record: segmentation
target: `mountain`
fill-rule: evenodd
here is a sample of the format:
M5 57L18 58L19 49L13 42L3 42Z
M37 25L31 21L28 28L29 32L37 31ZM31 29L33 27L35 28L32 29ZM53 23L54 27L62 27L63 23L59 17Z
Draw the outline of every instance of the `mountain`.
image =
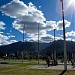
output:
M52 42L52 44L48 47L43 50L44 52L45 53L50 54L55 51L53 50L56 50L58 54L59 53L63 53L64 51L64 41L62 40L57 40L59 41ZM67 52L75 52L75 42L71 41L66 41L66 46Z
M38 43L36 42L24 42L24 43L20 41L12 44L11 44L3 46L0 46L0 53L15 53L15 52L24 50L28 52L34 52L38 50ZM50 45L50 43L39 43L39 50L43 50L44 49Z
M22 51L23 50L29 53L34 53L38 51L38 43L36 42L24 42L24 49L23 46L23 42L20 41L18 42L11 44L3 46L0 46L0 54L3 53L14 53L18 51ZM46 53L49 54L53 52L55 49L57 52L58 53L63 53L64 47L64 41L63 40L59 40L54 42L48 43L39 43L39 50L40 54L44 54L43 55ZM71 51L75 52L75 42L70 41L66 41L66 47L68 52L73 52Z

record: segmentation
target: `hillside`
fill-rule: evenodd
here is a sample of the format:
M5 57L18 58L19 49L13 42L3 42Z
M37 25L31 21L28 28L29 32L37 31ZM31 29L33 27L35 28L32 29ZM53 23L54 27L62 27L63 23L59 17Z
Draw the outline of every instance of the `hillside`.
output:
M51 53L55 50L59 53L63 52L64 46L63 40L59 40L51 43L39 43L39 50L41 54L50 53ZM0 53L14 53L18 51L22 51L22 47L23 43L21 41L19 42L18 42L11 44L3 46L0 46ZM24 50L30 53L35 53L38 49L38 43L36 42L24 42ZM72 52L73 51L74 53L75 49L75 42L67 41L66 44L67 48L66 46L68 52Z
M57 40L59 41L52 42L52 44L48 47L44 49L44 53L45 51L48 55L49 54L53 52L55 49L57 52L58 53L63 53L64 51L64 41L62 40ZM75 52L75 42L70 41L66 41L66 46L67 52Z
M0 53L14 53L18 51L22 51L23 49L23 44L20 40L20 42L18 42L11 44L3 46L0 46ZM36 42L24 42L24 50L28 52L34 52L38 50L38 43ZM39 43L39 50L43 50L44 49L50 45L50 43Z

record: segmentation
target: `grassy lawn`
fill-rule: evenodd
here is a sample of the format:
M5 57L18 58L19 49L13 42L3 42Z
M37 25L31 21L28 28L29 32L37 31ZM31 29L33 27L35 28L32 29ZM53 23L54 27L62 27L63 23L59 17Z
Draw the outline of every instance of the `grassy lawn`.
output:
M0 72L5 71L11 70L20 69L26 68L30 65L33 65L38 64L34 61L27 61L27 63L23 63L23 65L21 62L17 64L17 63L14 62L13 64L15 64L13 66L3 67L0 68ZM11 59L10 62L12 61ZM8 63L11 64L13 63Z
M42 70L34 69L22 69L20 70L13 71L2 73L0 73L0 75L58 75L63 71L59 71L57 70L58 71L54 70L49 70L45 69L47 70L43 69L45 70L40 69ZM68 71L63 75L75 75L75 71Z
M6 67L0 68L0 75L59 75L59 74L63 72L61 70L57 70L43 69L27 69L27 67L29 67L31 65L36 65L38 63L34 61L29 61L29 62L21 64L22 63L18 64L17 64L13 66ZM75 71L68 71L64 74L62 75L75 75Z

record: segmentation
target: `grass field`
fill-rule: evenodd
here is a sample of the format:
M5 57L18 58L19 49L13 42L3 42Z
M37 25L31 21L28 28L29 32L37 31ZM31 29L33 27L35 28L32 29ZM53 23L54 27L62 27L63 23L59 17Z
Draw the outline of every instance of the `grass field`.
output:
M0 75L58 75L62 73L62 71L61 70L57 70L43 69L27 69L27 67L29 67L31 65L36 65L38 63L34 61L29 61L29 62L21 64L22 63L11 66L5 67L0 68ZM62 75L75 75L75 71L67 71Z

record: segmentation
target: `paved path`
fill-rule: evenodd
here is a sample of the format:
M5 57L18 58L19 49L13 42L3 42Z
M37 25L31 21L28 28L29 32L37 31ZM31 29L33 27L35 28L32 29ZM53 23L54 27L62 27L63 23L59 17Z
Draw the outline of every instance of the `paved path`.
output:
M13 66L15 64L0 64L0 68L3 67Z
M47 65L35 65L31 66L27 69L46 69L59 70L64 70L64 65L53 66L47 67ZM73 69L73 66L69 65L67 67L68 70L75 70L75 66Z

